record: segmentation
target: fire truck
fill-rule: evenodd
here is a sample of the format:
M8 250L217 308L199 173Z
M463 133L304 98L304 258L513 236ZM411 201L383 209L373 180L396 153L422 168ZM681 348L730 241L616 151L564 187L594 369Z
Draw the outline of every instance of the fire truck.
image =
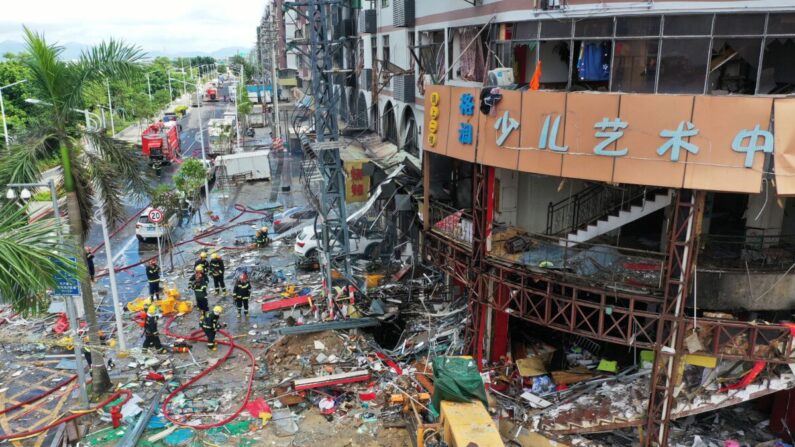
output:
M150 125L143 131L142 138L142 153L148 160L150 165L156 172L159 175L161 169L164 164L169 164L179 159L181 155L179 133L176 121L170 121L166 123L160 121Z
M207 102L217 102L218 100L218 92L216 87L208 87L206 91Z

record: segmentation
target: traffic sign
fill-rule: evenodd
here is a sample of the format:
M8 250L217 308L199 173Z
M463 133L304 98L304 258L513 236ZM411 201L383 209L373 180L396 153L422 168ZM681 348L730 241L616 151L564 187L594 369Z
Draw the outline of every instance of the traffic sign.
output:
M151 222L155 224L156 224L160 223L163 219L163 214L159 209L155 208L148 213L148 217Z
M76 273L76 269L77 261L75 257L67 257L71 265L69 269L60 259L52 258L54 262L59 268L59 272L55 274L56 286L54 290L54 295L59 296L70 296L74 297L81 296L79 279Z

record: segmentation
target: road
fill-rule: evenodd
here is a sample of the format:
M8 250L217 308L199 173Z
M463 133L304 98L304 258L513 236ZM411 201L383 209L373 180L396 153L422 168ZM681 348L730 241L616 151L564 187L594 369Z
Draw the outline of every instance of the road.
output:
M206 125L209 119L222 117L225 110L231 105L224 103L205 103L200 109L191 108L186 116L180 120L183 130L180 135L183 149L183 158L201 158L201 148L199 134L199 114L201 114L204 130L204 139L205 149L209 146ZM157 243L140 243L135 236L135 225L134 220L111 238L111 243L114 265L119 268L137 263L142 259L148 258L157 254ZM116 273L120 302L125 303L139 296L142 288L147 284L143 265ZM106 276L97 281L95 289L104 299L100 310L110 312L112 308L106 306L110 303L110 282ZM95 222L90 231L87 243L90 247L96 247L103 242L101 225ZM161 177L153 181L153 186L162 182L169 182L178 168L177 164L164 167ZM126 200L125 205L126 218L130 218L142 210L147 203L135 203ZM106 270L106 253L103 246L96 254L95 263L98 272ZM135 132L127 132L125 136L131 139L135 138ZM177 230L174 238L180 238L185 231ZM169 257L164 257L164 264L169 265Z

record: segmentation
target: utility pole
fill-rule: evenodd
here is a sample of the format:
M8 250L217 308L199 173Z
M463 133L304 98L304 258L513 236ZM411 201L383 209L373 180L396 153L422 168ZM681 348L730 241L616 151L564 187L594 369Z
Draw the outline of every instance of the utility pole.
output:
M147 79L148 95L150 103L152 101L151 86L149 74L147 71L146 76Z

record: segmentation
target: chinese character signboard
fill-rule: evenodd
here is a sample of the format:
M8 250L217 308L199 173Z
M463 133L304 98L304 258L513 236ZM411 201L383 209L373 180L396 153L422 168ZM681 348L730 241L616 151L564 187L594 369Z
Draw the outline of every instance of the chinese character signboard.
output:
M784 159L776 164L776 176L791 181L792 187L778 192L795 194L795 178L788 173L795 170L795 134L785 133L786 142L776 141L770 127L773 105L773 98L704 96L502 91L502 98L487 116L479 112L478 89L435 86L429 86L426 96L426 122L429 96L440 90L451 102L445 106L440 100L436 114L437 130L448 126L449 138L439 138L435 147L424 146L424 150L497 167L547 175L598 181L738 192L759 192L766 154ZM795 106L789 106L791 99L775 99L782 102L781 114L795 115Z
M370 186L370 177L363 174L363 165L368 162L365 160L356 160L350 161L346 160L344 163L344 169L346 173L346 202L350 203L355 202L363 202L368 199Z
M59 266L59 272L55 275L56 285L52 295L59 296L65 296L76 297L81 295L80 284L79 278L76 273L77 271L77 262L75 257L68 257L69 265L65 265L60 259L52 258L55 264Z

